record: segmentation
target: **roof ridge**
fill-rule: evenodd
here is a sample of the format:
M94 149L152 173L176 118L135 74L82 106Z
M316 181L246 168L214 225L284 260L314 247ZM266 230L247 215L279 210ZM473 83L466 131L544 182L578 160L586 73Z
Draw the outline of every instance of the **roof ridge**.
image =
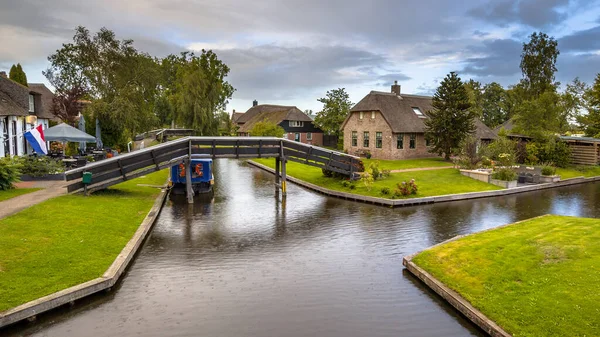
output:
M413 97L426 98L433 98L433 96L420 95L414 94L401 94L401 96Z

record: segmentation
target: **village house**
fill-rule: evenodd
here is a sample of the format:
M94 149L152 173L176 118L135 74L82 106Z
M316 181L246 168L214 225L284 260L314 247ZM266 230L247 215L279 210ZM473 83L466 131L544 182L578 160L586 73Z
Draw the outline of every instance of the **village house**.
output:
M402 159L432 157L437 156L429 152L430 146L424 135L425 129L424 121L428 118L426 113L432 109L432 97L406 94L400 94L401 86L395 82L390 93L384 92L372 91L353 107L341 127L344 135L344 150L351 154L364 155L369 152L374 159ZM483 142L488 142L496 138L496 134L476 118L476 137Z
M256 123L267 121L281 126L285 132L281 137L311 145L323 146L323 131L316 127L311 118L295 106L261 105L255 100L252 108L237 118L236 123L239 127L237 132L239 136L252 136L250 132Z
M25 138L23 133L41 124L45 130L49 127L50 120L54 118L51 112L52 101L54 96L52 92L43 84L31 83L27 87L8 79L5 72L0 72L0 129L2 142L0 145L0 157L17 156L34 153Z

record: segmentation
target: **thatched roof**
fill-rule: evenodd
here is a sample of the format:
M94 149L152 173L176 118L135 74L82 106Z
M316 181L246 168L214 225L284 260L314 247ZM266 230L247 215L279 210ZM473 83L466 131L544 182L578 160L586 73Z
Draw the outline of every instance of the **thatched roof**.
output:
M251 130L255 123L263 121L267 121L278 124L285 120L303 121L312 122L312 119L295 106L264 105L252 106L248 111L238 118L237 123L243 123L238 132L248 133Z
M424 120L426 120L428 111L432 110L432 97L426 96L404 94L398 95L394 93L372 91L366 96L351 109L350 113L340 128L343 128L351 116L353 112L361 112L379 111L391 128L393 133L425 133L425 127ZM483 124L480 120L476 119L476 134L479 139L495 139L496 137L493 131ZM415 108L421 111L424 116L420 116L415 113Z
M233 124L237 123L238 119L243 115L244 115L244 113L238 112L233 112L232 115L231 119Z
M43 106L36 108L36 114L39 118L52 119L57 119L57 117L52 114L51 110L53 103L54 93L42 83L28 83L29 89L41 95L41 101Z
M7 78L0 76L0 115L5 116L27 116L29 113L29 88L22 85Z

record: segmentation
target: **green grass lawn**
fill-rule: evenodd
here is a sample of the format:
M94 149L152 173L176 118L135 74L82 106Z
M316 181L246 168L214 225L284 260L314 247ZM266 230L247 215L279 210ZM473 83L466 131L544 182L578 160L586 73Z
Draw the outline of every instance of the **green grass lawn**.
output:
M560 176L562 180L577 177L582 177L580 176L587 177L600 176L600 166L576 166L578 167L562 168L557 168L556 174Z
M167 177L167 169L116 185L106 190L97 192L87 197L80 195L67 195L48 200L0 221L0 312L35 299L98 277L105 272L133 235L151 208L161 190L156 188L139 186L136 184L163 185Z
M407 169L422 168L437 167L452 166L454 163L446 161L443 158L438 157L434 158L409 159L405 160L388 160L366 159L362 159L366 169L370 164L374 162L379 161L379 166L381 170L398 170Z
M494 230L475 234L422 252L413 259L416 264L459 293L474 306L514 336L600 336L600 220L551 215L530 220Z
M328 189L369 196L385 198L391 198L391 195L383 195L380 190L386 186L393 192L398 183L415 179L418 186L418 193L409 197L415 198L460 193L494 190L502 189L500 187L463 176L460 173L458 169L445 169L425 171L417 171L401 173L392 173L388 178L375 181L369 191L361 181L355 182L355 189L351 189L343 186L341 180L334 178L328 178L323 175L321 169L315 167L288 161L286 170L288 175ZM252 160L272 168L276 166L273 158Z
M34 192L40 190L40 188L15 188L8 190L0 191L0 201L8 200L9 199L22 195Z

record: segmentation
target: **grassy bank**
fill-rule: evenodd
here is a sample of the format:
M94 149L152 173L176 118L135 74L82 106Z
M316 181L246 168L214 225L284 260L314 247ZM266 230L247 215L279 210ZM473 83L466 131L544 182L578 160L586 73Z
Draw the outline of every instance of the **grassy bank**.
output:
M34 192L40 190L40 188L15 188L13 189L0 191L0 201L8 200L9 199L22 195Z
M482 312L514 336L600 336L600 293L598 289L600 282L600 220L560 216L545 216L495 230L479 233L424 251L414 258L414 262L461 295Z
M7 218L0 220L0 303L0 312L35 299L98 277L104 273L133 235L151 208L160 192L158 188L139 186L137 184L156 185L164 185L168 172L164 170L120 184L86 197L79 195L67 195L48 200Z
M600 166L577 166L579 167L561 168L557 168L556 174L560 176L562 180L577 177L589 177L600 176Z
M387 198L391 198L391 195L383 195L381 191L385 186L393 192L398 183L405 182L415 179L418 186L418 194L409 196L415 198L460 193L494 190L500 189L499 187L466 177L461 175L457 169L445 169L426 171L418 171L399 173L392 173L388 178L375 181L370 190L360 181L354 183L355 188L344 187L341 180L336 178L328 178L323 175L321 169L303 164L292 162L288 162L287 167L287 174L291 176L328 189L368 196ZM275 168L275 161L271 158L266 159L253 159L253 161L262 164L271 168ZM380 166L384 165L384 161L380 161Z

